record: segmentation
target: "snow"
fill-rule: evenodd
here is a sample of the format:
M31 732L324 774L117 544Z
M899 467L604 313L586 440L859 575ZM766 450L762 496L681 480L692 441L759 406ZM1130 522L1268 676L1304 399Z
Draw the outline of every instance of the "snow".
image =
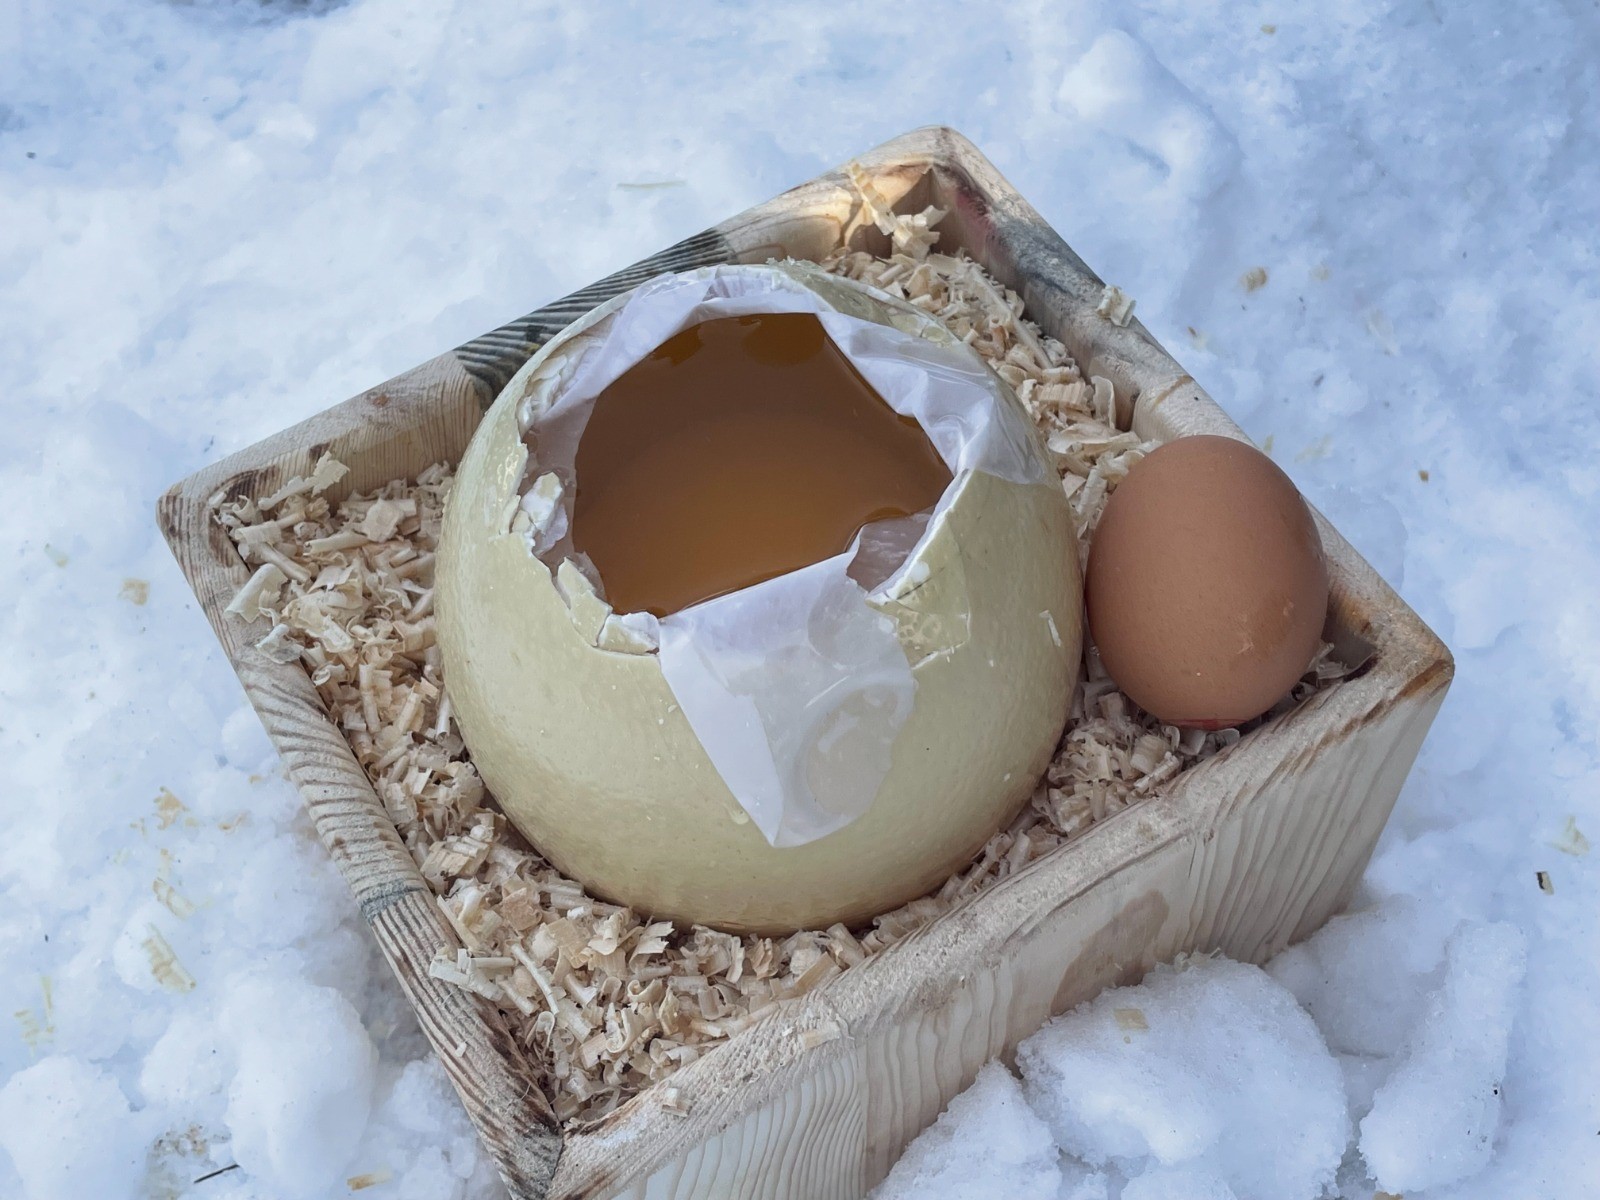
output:
M237 1048L238 1063L229 1088L225 1122L232 1135L232 1156L244 1169L273 1181L288 1196L317 1195L341 1181L369 1118L377 1056L355 1010L339 992L291 978L252 975L230 985L217 1022L222 1041Z
M1223 1178L1213 1173L1180 1168L1157 1168L1129 1181L1121 1192L1121 1200L1236 1200L1238 1195Z
M1335 1053L1354 1056L1391 1056L1399 1050L1401 1037L1422 1015L1428 994L1438 983L1443 967L1446 941L1457 923L1445 909L1404 895L1359 912L1334 918L1309 940L1283 952L1266 968L1310 1013Z
M1490 1161L1501 1114L1501 1092L1517 990L1524 971L1525 943L1521 932L1504 923L1463 928L1450 939L1444 983L1431 995L1424 1017L1412 1027L1406 1049L1390 1076L1376 1088L1370 1110L1360 1124L1360 1149L1376 1180L1390 1192L1414 1192L1456 1182L1480 1172Z
M1398 1195L1467 1179L1489 1163L1501 1117L1503 1080L1526 960L1526 937L1513 924L1452 921L1446 908L1402 895L1356 914L1335 918L1308 941L1279 955L1267 968L1311 1013L1340 1062L1352 1119L1359 1122L1359 1152L1377 1183Z
M135 1115L117 1081L99 1069L76 1058L50 1056L14 1074L0 1091L0 1145L4 1146L28 1195L36 1200L75 1200L86 1195L115 1200L134 1197L147 1139L144 1122Z
M933 1193L951 1200L981 1200L999 1194L1019 1200L1055 1200L1062 1184L1057 1147L1045 1122L1030 1109L1018 1081L1004 1065L996 1062L983 1067L974 1081L900 1159L886 1180L872 1195L872 1200L913 1200ZM984 1146L982 1154L973 1154L974 1145Z
M947 1195L1117 1195L1123 1200L1312 1200L1325 1195L1418 1194L1471 1178L1490 1164L1499 1125L1509 1043L1525 964L1525 936L1511 924L1464 921L1434 939L1425 935L1432 911L1404 900L1336 920L1264 969L1219 958L1194 957L1154 969L1140 985L1112 990L1052 1021L1017 1048L1020 1087L1001 1064L992 1064L907 1151L874 1200L934 1200ZM988 1180L988 1192L973 1193L973 1179ZM1345 995L1346 971L1358 981Z
M363 1196L495 1197L500 1188L152 524L153 496L204 464L917 124L946 120L972 137L1095 269L1138 301L1137 313L1453 648L1458 676L1352 906L1366 911L1248 983L1251 1007L1218 1028L1247 1031L1253 1055L1318 1069L1272 1085L1298 1105L1345 1105L1353 1134L1336 1185L1348 1197L1585 1197L1600 1173L1593 1081L1600 1066L1600 882L1590 841L1600 832L1600 407L1600 275L1593 215L1600 177L1595 11L1547 1L1312 6L1076 3L708 6L512 4L511 0L315 3L16 0L0 8L0 526L0 747L7 770L0 889L0 1195L341 1196L371 1178ZM1227 1149L1263 1118L1247 1101L1210 1133L1191 1127L1203 1163L1114 1158L1097 1134L1059 1163L1064 1196L1242 1195ZM1192 1042L1144 1059L1140 1086L1187 1121L1199 1120L1152 1080L1223 1069L1227 1037L1196 1026ZM292 1011L321 1013L329 1066L300 1056ZM352 1120L312 1129L291 1114L301 1104L349 1103ZM1316 1057L1289 1005L1306 1012L1328 1048Z
M1016 1055L1026 1094L1063 1151L1093 1167L1113 1166L1153 1197L1185 1190L1248 1197L1313 1197L1333 1181L1351 1131L1339 1069L1313 1022L1287 991L1255 967L1219 960L1182 968L1157 968L1140 987L1113 990L1059 1019L1022 1043Z

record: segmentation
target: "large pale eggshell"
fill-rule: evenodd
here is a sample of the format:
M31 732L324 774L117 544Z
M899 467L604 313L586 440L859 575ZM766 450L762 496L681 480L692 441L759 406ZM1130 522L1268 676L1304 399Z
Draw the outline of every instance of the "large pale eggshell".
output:
M1090 630L1106 670L1121 689L1152 715L1171 723L1212 729L1238 725L1261 714L1286 694L1310 662L1320 643L1329 589L1327 569L1314 518L1289 477L1259 450L1236 439L1206 435L1182 438L1161 447L1135 466L1109 499L1091 543L1086 586Z
M523 397L550 387L619 298L565 330L518 373L488 412L459 467L438 553L436 605L448 693L475 762L503 810L556 866L598 894L651 915L742 931L776 932L858 922L935 888L972 856L1029 796L1059 739L1079 672L1081 590L1074 530L1062 490L1052 483L1023 485L969 473L883 610L893 617L917 682L913 707L894 744L890 772L867 813L835 833L800 847L776 849L767 843L722 781L675 701L654 654L603 650L582 637L550 571L509 527L528 456L518 426ZM911 306L877 302L814 272L794 272L837 307L934 338L950 336Z

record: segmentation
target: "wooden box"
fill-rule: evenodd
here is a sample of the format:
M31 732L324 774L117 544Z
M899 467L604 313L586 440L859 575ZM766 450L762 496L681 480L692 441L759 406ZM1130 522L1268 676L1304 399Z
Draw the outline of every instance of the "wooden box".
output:
M598 302L659 272L717 262L822 257L859 223L863 181L900 208L945 207L940 249L963 248L1024 297L1029 316L1067 345L1084 369L1113 381L1119 409L1142 436L1161 440L1201 432L1243 434L1137 322L1121 327L1096 312L1103 284L967 140L946 128L925 128L896 139L833 171L353 398L185 480L160 499L159 523L384 952L515 1197L772 1197L855 1200L882 1178L901 1150L993 1056L1007 1053L1048 1018L1183 951L1212 950L1257 963L1311 932L1346 904L1453 674L1448 649L1320 516L1334 581L1327 633L1355 673L913 935L741 1032L671 1078L688 1111L647 1091L595 1125L563 1136L520 1048L491 1003L428 976L429 961L456 938L301 666L272 663L250 646L265 630L225 620L222 611L250 573L206 507L213 493L265 495L330 451L352 469L335 496L458 459L488 402L544 339ZM869 222L859 245L881 250Z

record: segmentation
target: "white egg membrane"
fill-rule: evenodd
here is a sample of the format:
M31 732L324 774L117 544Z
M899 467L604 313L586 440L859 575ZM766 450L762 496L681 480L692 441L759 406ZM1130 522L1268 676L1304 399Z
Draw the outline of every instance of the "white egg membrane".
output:
M569 360L524 400L518 421L531 452L517 527L526 529L531 551L550 568L581 625L600 619L596 640L603 650L658 654L666 682L711 761L743 810L773 847L802 846L844 826L868 810L891 766L891 748L915 701L916 681L893 619L880 608L927 578L920 552L974 471L1024 485L1051 478L1020 407L1005 395L1006 385L968 348L845 314L790 274L769 267L729 265L658 277L637 288L611 316L560 349ZM595 400L617 378L676 333L710 319L779 312L814 313L838 348L894 410L919 422L954 477L936 505L925 513L866 525L846 552L658 619L649 613L613 614L587 596L588 614L580 620L573 566L603 600L605 584L585 557L575 553L569 533L577 448ZM863 286L829 276L828 285L861 291L910 329L926 328L933 318Z

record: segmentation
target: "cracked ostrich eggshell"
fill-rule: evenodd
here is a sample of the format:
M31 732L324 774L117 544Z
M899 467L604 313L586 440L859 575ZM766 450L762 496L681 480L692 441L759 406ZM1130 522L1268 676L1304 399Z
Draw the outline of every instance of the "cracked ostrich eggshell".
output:
M889 595L873 602L891 618L915 680L914 702L893 744L888 774L866 812L839 830L800 846L770 846L724 782L667 685L658 656L631 645L600 599L556 577L512 526L529 461L522 430L527 397L557 391L586 340L603 337L621 296L568 327L527 363L491 406L462 460L447 508L437 562L438 634L453 711L480 773L505 813L554 865L597 895L645 914L739 931L774 933L861 921L932 890L965 864L1029 797L1058 742L1080 669L1082 593L1075 534L1065 495L1055 482L1018 484L978 471L956 476L941 512ZM810 270L786 269L834 307L947 344L954 341L941 325L911 307Z

